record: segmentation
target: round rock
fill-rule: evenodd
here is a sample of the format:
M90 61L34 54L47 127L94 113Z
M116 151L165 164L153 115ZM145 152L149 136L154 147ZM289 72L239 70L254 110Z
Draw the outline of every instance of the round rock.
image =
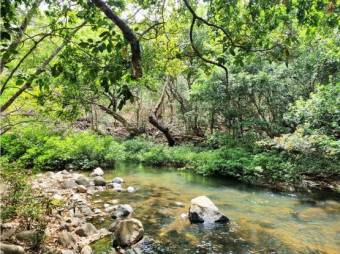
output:
M132 218L131 219L127 219L119 221L116 226L114 234L113 247L123 247L123 248L131 246L142 240L144 233L144 229L142 224L139 220Z
M225 223L229 222L229 220L226 216L221 213L215 205L208 197L204 196L200 196L191 200L191 204L189 210L189 216L188 214L189 220L193 223Z

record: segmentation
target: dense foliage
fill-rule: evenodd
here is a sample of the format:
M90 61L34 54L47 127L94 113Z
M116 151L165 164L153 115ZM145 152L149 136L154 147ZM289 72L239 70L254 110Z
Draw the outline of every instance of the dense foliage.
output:
M116 141L111 138L87 132L73 132L59 133L36 127L23 129L19 135L5 134L1 136L2 154L8 161L16 161L20 167L28 169L32 168L41 170L80 169L92 169L97 166L114 167L114 162L126 160L140 162L155 166L168 166L191 170L199 174L208 175L219 175L228 176L248 183L264 185L288 183L292 185L300 185L302 180L310 174L325 179L330 176L339 174L338 161L339 150L336 150L337 156L320 153L323 148L319 145L316 153L308 153L304 151L297 153L287 148L284 152L273 149L268 150L268 145L265 141L258 144L248 138L241 139L236 142L234 138L229 135L217 133L199 146L185 145L174 147L168 147L163 144L156 144L141 138L123 141ZM338 149L339 144L334 144L334 149ZM319 140L320 144L326 140Z
M298 182L305 178L316 179L338 178L339 140L339 58L339 7L334 0L304 1L222 1L218 0L204 1L134 1L71 0L67 1L48 0L18 1L2 0L0 87L1 103L1 153L12 163L17 163L20 167L50 170L67 168L90 169L98 165L109 166L118 160L130 159L153 164L189 168L204 175L215 174L226 175L250 182ZM111 137L116 136L128 138L143 135L150 141L131 140L121 143ZM167 142L171 146L185 144L171 148L161 143Z

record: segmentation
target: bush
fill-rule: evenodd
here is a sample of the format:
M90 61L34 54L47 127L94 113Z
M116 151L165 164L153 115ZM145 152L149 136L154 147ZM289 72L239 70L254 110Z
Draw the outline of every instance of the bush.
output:
M78 169L90 169L99 165L104 166L112 165L115 161L124 159L124 146L113 140L113 138L108 136L105 137L87 132L68 133L63 136L59 134L50 132L40 132L40 130L35 131L31 128L17 134L6 134L1 137L2 153L5 156L11 161L17 160L24 168L33 168L47 170L56 170L71 166Z
M35 126L31 127L22 128L14 133L10 134L0 135L1 151L1 156L5 155L10 161L16 160L25 154L29 148L34 147L41 147L52 133L49 129L45 128L41 126ZM55 135L57 133L53 133Z
M27 182L27 173L20 170L15 163L7 164L8 161L2 160L1 163L1 169L0 176L1 180L6 186L6 190L1 197L0 217L3 222L12 220L16 218L20 222L20 226L24 229L36 229L38 233L32 243L32 249L40 248L39 247L44 238L44 234L47 222L45 217L49 210L50 204L49 200L45 198L37 192L32 190L30 185Z

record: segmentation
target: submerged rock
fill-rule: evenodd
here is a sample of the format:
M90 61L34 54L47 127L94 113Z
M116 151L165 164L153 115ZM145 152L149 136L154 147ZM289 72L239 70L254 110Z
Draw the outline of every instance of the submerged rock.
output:
M193 223L225 223L229 222L229 220L226 216L221 213L215 205L208 197L204 196L200 196L191 200L191 204L189 210L189 215L188 213L189 220Z
M133 212L133 208L130 205L126 204L118 204L120 205L116 205L107 210L112 213L111 215L113 219L117 219L126 218L130 216Z
M142 224L139 220L132 218L131 219L127 219L119 221L116 226L114 234L113 247L121 247L125 248L133 245L142 240L144 233L144 229Z
M99 167L98 167L94 169L90 175L92 177L99 176L103 176L104 175L104 171Z
M132 193L136 191L136 190L133 186L129 186L127 189L127 192Z
M300 220L305 221L309 221L326 219L328 218L328 214L327 213L324 209L317 207L311 207L303 210L298 213L297 212L297 216Z
M18 245L10 244L0 243L0 253L7 254L24 254L25 252L24 248Z

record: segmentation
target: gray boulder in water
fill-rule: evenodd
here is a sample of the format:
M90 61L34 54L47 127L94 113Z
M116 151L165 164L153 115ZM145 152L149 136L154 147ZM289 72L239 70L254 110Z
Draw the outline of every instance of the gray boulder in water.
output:
M227 223L230 221L229 220L226 216L221 213L215 205L208 197L204 196L200 196L191 200L191 203L188 216L191 223Z
M132 218L131 219L119 220L115 228L114 234L113 247L118 248L116 247L120 247L124 248L129 247L137 243L141 240L142 240L144 233L144 229L142 224L139 220Z

